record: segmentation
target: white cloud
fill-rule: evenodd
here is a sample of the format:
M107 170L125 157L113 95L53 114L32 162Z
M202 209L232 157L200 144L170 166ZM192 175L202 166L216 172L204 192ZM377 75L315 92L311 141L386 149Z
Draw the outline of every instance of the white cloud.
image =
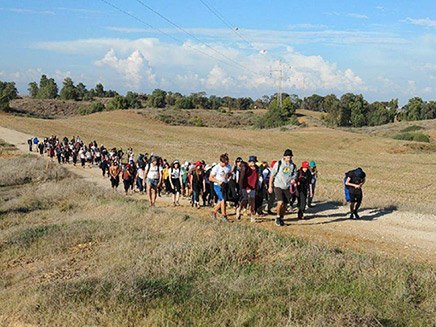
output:
M62 11L64 11L76 13L93 14L97 14L102 13L102 11L92 10L80 8L74 8L58 7L57 10Z
M131 53L130 56L125 59L121 59L116 56L114 49L110 49L102 59L95 62L95 65L100 66L106 66L110 67L114 69L123 75L125 80L127 84L137 90L140 87L143 75L147 76L148 82L155 83L155 74L153 74L151 68L145 69L143 68L148 64L139 50L136 50Z
M429 18L414 19L410 18L407 18L403 21L415 25L423 26L431 28L436 28L436 20L433 20Z
M55 15L55 12L51 11L45 10L40 11L23 8L0 8L0 10L5 11L7 11L22 14L33 14L50 15Z
M163 81L173 89L180 89L180 83L190 83L193 90L201 85L205 88L219 92L229 91L238 92L249 90L274 89L276 84L276 77L270 77L269 66L275 66L279 63L269 56L258 54L249 54L235 48L218 44L210 44L214 49L224 56L242 64L247 70L237 67L204 45L187 42L180 46L175 44L164 43L153 39L139 39L135 40L121 39L92 39L48 44L48 48L52 50L64 51L68 50L74 53L104 51L103 59L96 61L95 65L110 67L122 75L127 83L138 89L143 83L142 76L147 76L149 82L157 82L156 74L151 71L159 72L159 81ZM288 79L284 81L284 87L307 91L324 90L337 90L351 91L356 88L363 89L365 82L350 69L340 70L336 64L328 62L320 56L307 56L288 47L283 54L284 61L292 67L288 73ZM127 59L120 59L115 53L122 53L128 56ZM146 64L149 69L143 69ZM209 56L202 54L206 52ZM222 62L226 61L227 65Z
M348 13L347 16L352 18L363 19L369 19L369 17L367 15L355 13Z
M290 30L291 29L325 29L329 27L327 25L317 24L312 24L308 23L306 24L293 24L288 26Z
M417 90L416 83L414 80L409 80L408 83L409 89L409 93L414 94L415 94Z

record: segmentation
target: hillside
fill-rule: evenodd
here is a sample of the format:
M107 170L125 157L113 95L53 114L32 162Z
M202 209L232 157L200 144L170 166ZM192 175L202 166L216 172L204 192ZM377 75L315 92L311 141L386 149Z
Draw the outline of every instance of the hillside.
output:
M56 164L46 167L45 159L22 156L8 145L8 158L0 157L0 167L15 167L14 174L0 180L1 213L0 256L0 284L3 290L0 294L0 324L9 326L63 325L74 326L92 325L113 326L209 326L214 325L255 326L428 326L433 322L436 300L434 268L326 246L313 241L305 241L244 224L221 224L194 214L187 215L169 208L149 208L145 202L135 197L126 197L92 184Z

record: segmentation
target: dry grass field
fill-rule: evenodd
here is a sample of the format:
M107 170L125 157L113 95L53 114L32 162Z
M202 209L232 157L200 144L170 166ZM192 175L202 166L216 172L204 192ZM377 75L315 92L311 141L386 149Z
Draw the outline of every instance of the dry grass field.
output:
M0 326L288 326L433 326L436 322L436 273L433 267L367 255L298 239L258 227L241 224L225 224L165 208L149 208L146 202L109 191L76 177L60 165L47 165L44 159L21 154L5 142L0 142L0 170L8 171L13 167L13 174L3 175L0 180ZM100 129L101 136L108 142L117 141ZM79 133L85 137L93 132L81 128ZM50 126L33 126L43 133ZM213 149L208 149L206 156L212 156ZM134 121L137 115L126 114ZM194 156L198 149L192 148Z
M343 177L345 172L358 166L362 167L367 173L367 183L365 187L364 205L381 208L392 207L426 213L436 213L436 177L433 173L436 168L436 152L424 151L408 142L394 140L382 137L318 127L309 127L285 132L266 130L212 128L178 126L169 126L151 119L133 111L113 111L84 116L64 119L48 120L19 117L4 114L0 114L0 126L11 128L41 137L49 135L68 136L79 135L86 140L95 140L108 146L127 147L132 146L136 152L153 152L169 159L189 160L204 159L209 162L217 161L220 153L228 152L233 160L237 156L247 157L254 154L261 160L269 161L280 158L286 148L292 148L295 156L294 160L298 165L304 160L316 160L320 173L318 196L333 201L343 201Z

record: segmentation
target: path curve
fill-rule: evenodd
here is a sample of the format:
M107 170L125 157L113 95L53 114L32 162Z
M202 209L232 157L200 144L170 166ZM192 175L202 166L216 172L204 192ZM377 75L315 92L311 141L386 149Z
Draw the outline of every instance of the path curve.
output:
M274 225L272 216L264 217L256 225L271 230L325 243L343 248L349 248L360 251L380 254L416 262L436 264L436 215L423 214L410 212L386 210L362 207L361 220L357 221L348 219L348 207L325 201L319 201L315 207L307 212L307 220L301 221L296 220L296 213L287 215L287 227L279 227ZM63 165L68 169L73 172L87 182L91 182L106 188L110 188L110 184L107 178L102 178L100 170L96 168L89 169L71 165ZM0 139L15 145L20 151L28 153L27 140L33 136L0 126ZM182 200L182 206L174 209L175 210L207 218L209 213L207 209L196 210L192 208L187 200ZM158 198L157 206L171 206L171 200L166 197ZM240 223L251 224L245 216ZM231 221L234 216L230 215Z

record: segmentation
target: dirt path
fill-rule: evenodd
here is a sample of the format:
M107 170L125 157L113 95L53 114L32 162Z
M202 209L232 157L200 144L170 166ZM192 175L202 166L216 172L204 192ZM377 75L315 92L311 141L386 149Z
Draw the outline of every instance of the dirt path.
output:
M268 229L308 239L326 243L340 247L349 248L370 253L376 253L398 258L425 263L436 264L436 215L428 215L410 212L404 212L364 207L361 212L361 220L357 221L348 219L348 207L325 201L318 201L315 208L310 209L307 214L307 220L298 221L295 213L286 216L287 227L276 227L273 222L274 216L262 217L260 222L255 225ZM90 169L66 165L64 166L88 182L92 182L103 187L109 188L111 183L106 179L102 178L100 170L96 168ZM16 145L19 150L28 153L27 141L31 136L8 128L0 127L0 138L9 143ZM174 210L208 218L209 210L203 209L199 210L191 208L187 200L182 200L182 206ZM158 198L158 206L171 206L171 200L166 197ZM245 216L241 223L250 224ZM230 219L234 218L231 214Z

